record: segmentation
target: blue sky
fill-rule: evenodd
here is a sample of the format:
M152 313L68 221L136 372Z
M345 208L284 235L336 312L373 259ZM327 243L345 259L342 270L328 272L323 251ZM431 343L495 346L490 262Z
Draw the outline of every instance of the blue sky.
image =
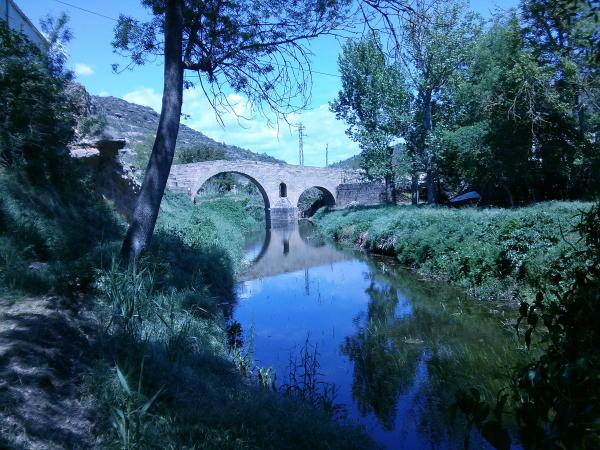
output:
M121 13L141 19L148 17L148 13L137 0L105 0L101 2L83 0L14 0L37 26L41 18L48 14L57 15L65 10L70 15L70 26L75 37L68 45L69 65L75 72L79 81L93 94L115 96L159 110L162 91L162 69L160 60L119 74L112 73L111 65L115 63L126 65L127 61L112 52L111 42L115 20ZM284 124L277 129L270 127L263 118L258 117L248 121L241 121L232 114L223 116L224 127L219 124L213 112L198 89L185 91L183 112L190 116L182 122L202 132L215 140L244 147L260 153L264 152L293 164L298 162L298 141L296 132ZM328 110L328 102L334 99L341 86L339 77L314 73L312 96L309 110L290 118L292 123L301 121L307 128L304 142L305 164L322 167L325 163L325 145L329 145L329 162L346 158L358 153L358 146L346 137L344 124L336 120L334 115ZM336 59L340 50L340 43L332 37L323 37L312 42L312 70L328 74L338 74ZM471 0L471 7L487 18L495 8L507 9L518 5L518 0ZM233 96L232 100L237 103L236 111L248 115L248 105L242 97ZM89 10L102 16L79 10L64 3Z

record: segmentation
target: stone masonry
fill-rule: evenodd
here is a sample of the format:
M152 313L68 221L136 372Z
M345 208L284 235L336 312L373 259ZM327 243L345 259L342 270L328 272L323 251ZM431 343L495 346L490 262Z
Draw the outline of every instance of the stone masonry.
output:
M386 202L387 196L385 186L382 182L364 182L362 183L347 183L341 184L337 187L336 198L336 206L344 207L351 204L372 205L381 204Z
M298 210L297 206L300 195L306 190L312 187L316 187L336 198L336 188L343 183L358 181L358 175L353 171L348 170L268 163L259 161L241 160L234 161L222 160L195 163L172 166L167 186L172 190L187 194L193 199L206 181L212 177L221 173L236 173L247 177L257 186L263 197L265 203L267 220L274 222L284 222L297 219Z

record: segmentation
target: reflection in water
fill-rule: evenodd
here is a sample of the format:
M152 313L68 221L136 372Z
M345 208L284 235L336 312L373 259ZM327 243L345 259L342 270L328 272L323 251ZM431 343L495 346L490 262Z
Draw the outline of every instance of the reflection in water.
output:
M248 259L255 259L239 287L239 302L233 316L247 330L253 327L255 355L261 365L274 367L283 383L290 354L302 344L308 335L312 343L317 345L320 353L320 369L325 381L336 384L339 389L337 401L346 405L350 419L361 422L375 439L388 448L461 448L463 437L460 426L452 427L446 413L458 387L474 385L491 399L506 382L507 371L519 359L512 333L501 327L502 311L491 313L479 304L468 301L461 292L438 284L423 282L411 274L397 268L390 259L380 258L367 259L339 251L311 234L310 223L289 229L271 230L267 249L256 251L262 244L249 247ZM287 256L281 251L284 241L289 243ZM473 436L476 445L482 445L480 440Z
M289 272L293 272L316 266L333 263L343 260L350 259L350 257L329 246L325 245L319 240L312 237L312 224L304 221L298 226L273 228L267 231L260 231L249 236L249 242L246 247L246 260L252 263L251 268L242 275L242 279L248 280L267 277ZM260 239L266 235L268 239ZM256 248L261 248L258 253Z
M394 337L395 314L399 301L396 289L390 286L379 286L372 281L366 292L370 298L366 314L362 311L355 319L358 330L356 334L345 338L342 353L348 356L353 366L354 377L352 387L352 394L359 410L363 416L373 412L387 432L393 429L398 396L413 384L416 368L421 351L418 346L399 341Z

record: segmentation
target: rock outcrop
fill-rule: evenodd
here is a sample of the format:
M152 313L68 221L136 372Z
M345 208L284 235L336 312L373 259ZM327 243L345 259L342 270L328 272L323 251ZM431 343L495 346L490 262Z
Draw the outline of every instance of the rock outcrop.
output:
M120 138L113 138L106 135L96 140L84 140L74 143L70 150L72 156L79 159L92 169L94 183L98 191L107 199L113 202L117 210L129 220L133 211L135 200L139 191L140 187L132 168L123 164L119 157L119 151L125 147L127 140Z

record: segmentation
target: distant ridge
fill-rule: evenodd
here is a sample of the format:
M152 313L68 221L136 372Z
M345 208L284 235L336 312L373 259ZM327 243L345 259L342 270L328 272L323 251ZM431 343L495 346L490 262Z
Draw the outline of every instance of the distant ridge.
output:
M159 114L151 108L128 102L120 98L109 96L91 96L92 107L98 115L105 117L107 122L107 132L113 136L124 137L128 142L127 146L130 152L140 146L151 146L158 126ZM195 130L181 123L177 142L176 151L201 146L211 149L217 153L224 154L224 159L233 160L244 159L275 163L286 163L266 154L259 154L243 148L218 142Z
M360 154L349 157L349 158L333 163L327 166L331 168L346 169L352 169L356 170L360 169L361 159Z

